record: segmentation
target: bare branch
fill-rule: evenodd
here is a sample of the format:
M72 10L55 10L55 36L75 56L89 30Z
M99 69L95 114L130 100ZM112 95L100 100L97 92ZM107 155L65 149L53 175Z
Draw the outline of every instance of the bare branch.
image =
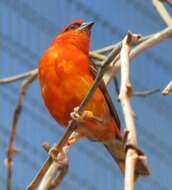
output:
M106 47L98 49L92 52L95 52L93 53L105 54L110 53L108 52L112 51L112 49L116 48L117 49L121 49L122 41L118 42L115 44L110 45ZM140 39L139 40L136 44L142 43L144 41L152 37L154 34L149 35L145 36Z
M22 107L24 99L25 94L29 86L33 81L36 77L36 75L34 71L29 77L24 80L22 84L20 89L18 101L14 111L12 122L12 125L9 140L7 152L7 158L5 162L6 163L7 171L7 188L8 190L12 190L12 179L13 161L13 156L15 152L15 149L14 144L16 136L16 132L20 115L22 110Z
M32 75L35 75L35 79L38 72L38 69L35 69L24 73L19 74L14 76L1 79L0 80L0 84L4 84L13 82L27 78Z
M151 37L138 45L134 48L131 51L129 55L129 59L131 60L135 58L137 56L143 52L147 49L152 47L164 40L168 38L172 37L172 27L167 27L167 28L162 30L162 31L156 33ZM109 68L109 69L105 74L103 78L104 81L106 85L108 84L110 80L114 77L119 70L121 65L120 63L119 56L117 56Z
M153 5L154 5L158 12L161 17L166 24L168 26L172 26L172 18L164 6L161 0L152 0Z
M137 146L137 140L135 128L135 124L134 120L133 113L130 103L130 99L132 92L132 88L129 77L130 76L129 71L129 53L132 37L130 33L128 33L128 34L124 39L122 45L120 56L121 64L121 85L119 97L120 101L121 102L125 120L126 127L129 132L128 139L129 143L134 145ZM128 149L126 156L125 169L124 189L127 190L133 190L134 188L134 175L135 167L136 163L137 153L133 150Z
M95 59L99 61L103 61L105 58L105 56L100 54L93 51L88 54L92 57L91 58Z
M163 90L162 93L164 96L168 95L171 90L172 92L172 82L171 80Z
M129 53L131 46L132 40L136 41L138 40L140 36L135 34L129 33L128 34L124 39L122 45L120 56L121 64L121 85L119 97L122 107L124 115L126 127L126 130L129 132L127 138L127 143L128 145L132 145L133 147L137 147L137 138L135 126L135 121L132 109L130 102L130 99L132 95L132 87L130 81ZM134 190L135 178L135 173L136 163L139 157L138 153L135 149L131 148L128 148L126 153L125 170L124 189L127 190Z
M113 51L111 50L115 48L116 49L121 49L121 41L115 44L110 45L106 47L102 48L99 49L94 51L95 53L104 54L109 53L111 51Z
M66 175L68 171L69 165L67 155L69 148L69 146L65 146L63 149L63 155L58 154L62 157L60 157L59 156L58 161L52 163L52 164L45 175L41 182L39 188L38 186L38 190L52 190L57 187L59 186L63 179ZM50 145L46 144L44 144L44 149L48 152L50 151L51 147Z

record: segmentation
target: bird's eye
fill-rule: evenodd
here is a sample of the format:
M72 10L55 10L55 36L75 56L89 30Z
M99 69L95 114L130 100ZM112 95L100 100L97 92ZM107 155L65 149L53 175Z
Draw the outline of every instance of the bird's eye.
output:
M64 30L65 32L70 30L74 30L80 27L82 25L79 23L74 23L70 25Z

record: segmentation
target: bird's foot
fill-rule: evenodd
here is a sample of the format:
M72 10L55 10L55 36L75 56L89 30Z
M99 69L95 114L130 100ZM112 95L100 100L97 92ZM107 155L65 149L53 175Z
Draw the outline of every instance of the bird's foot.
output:
M84 112L80 115L78 112L79 107L75 107L73 112L70 113L71 118L78 122L78 123L82 123L86 120L90 120L90 119L95 121L97 122L101 122L101 123L103 122L102 118L95 116L93 112L88 110L82 111Z
M73 111L73 112L70 113L71 118L78 122L82 122L86 119L89 119L94 117L93 112L87 110L83 111L83 113L81 115L78 113L79 107L75 107Z

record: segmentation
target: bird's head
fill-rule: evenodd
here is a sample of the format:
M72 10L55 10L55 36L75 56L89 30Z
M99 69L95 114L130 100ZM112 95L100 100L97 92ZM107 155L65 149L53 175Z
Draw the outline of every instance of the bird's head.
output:
M83 20L79 20L79 19L72 22L67 26L64 29L56 38L55 41L59 42L60 41L64 43L69 43L77 47L78 48L80 48L83 52L88 54L89 50L90 38L91 29L94 23L95 22L84 22Z
M83 20L79 19L77 20L76 20L71 23L66 27L65 27L63 32L74 31L85 32L89 34L90 34L91 29L94 24L94 22L84 22Z

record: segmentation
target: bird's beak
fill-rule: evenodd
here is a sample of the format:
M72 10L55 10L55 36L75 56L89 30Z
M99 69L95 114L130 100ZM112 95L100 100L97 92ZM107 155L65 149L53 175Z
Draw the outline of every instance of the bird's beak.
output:
M94 24L94 22L85 22L77 29L80 31L90 30Z

